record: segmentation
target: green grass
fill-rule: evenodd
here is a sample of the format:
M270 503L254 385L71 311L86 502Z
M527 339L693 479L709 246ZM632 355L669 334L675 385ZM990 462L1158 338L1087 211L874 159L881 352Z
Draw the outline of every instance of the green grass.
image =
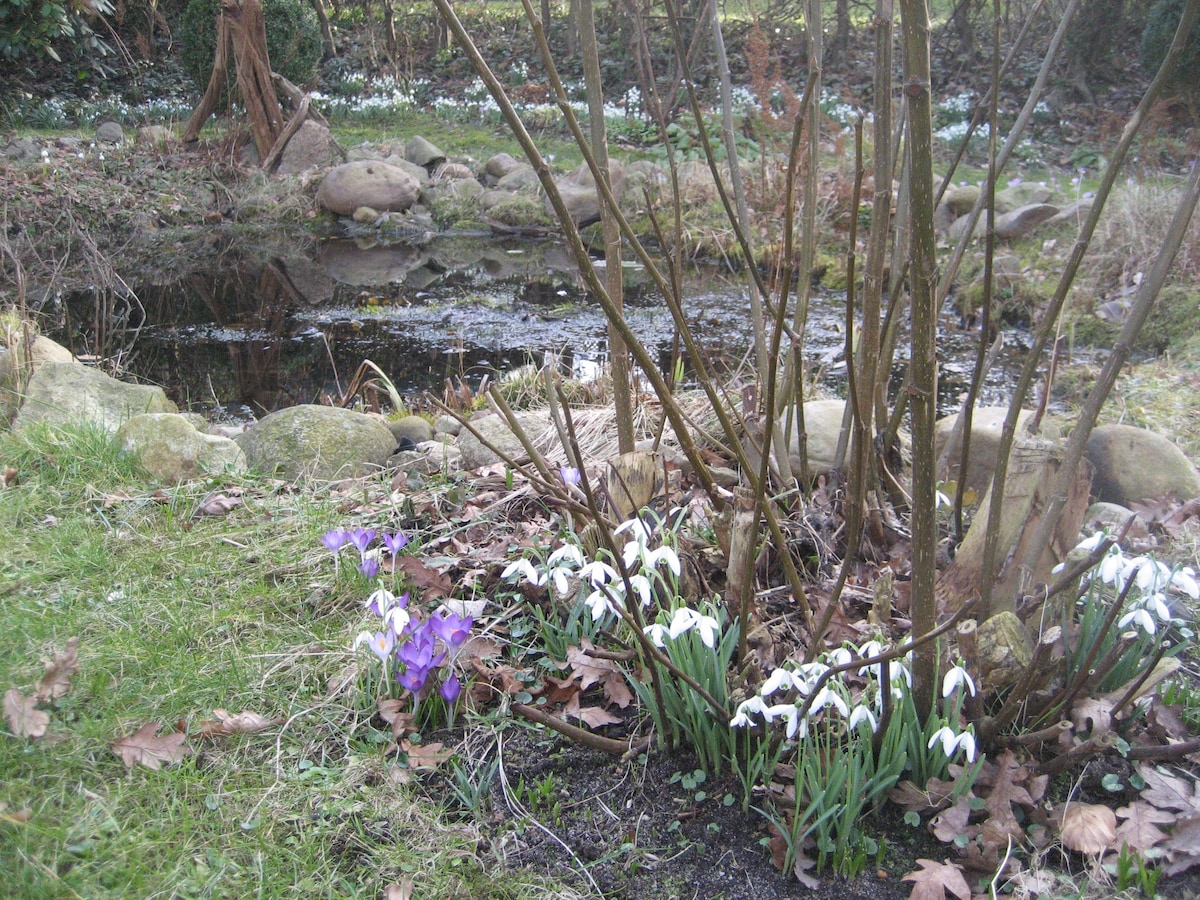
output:
M378 897L389 882L412 878L420 896L546 896L546 888L525 877L487 871L477 854L473 829L448 825L383 756L384 740L355 691L348 644L360 617L358 596L344 574L337 582L326 553L317 551L322 531L347 522L329 497L284 493L264 484L242 483L244 505L222 519L191 517L208 490L233 486L200 483L154 492L100 433L39 431L0 435L0 464L17 470L16 482L0 494L0 531L6 538L0 569L0 670L8 675L0 689L32 694L44 661L78 635L79 670L66 696L49 706L50 728L40 740L0 735L0 869L7 898L262 897ZM183 719L191 731L217 708L254 711L284 723L263 733L189 742L197 752L158 771L126 767L108 743L153 721L169 732Z

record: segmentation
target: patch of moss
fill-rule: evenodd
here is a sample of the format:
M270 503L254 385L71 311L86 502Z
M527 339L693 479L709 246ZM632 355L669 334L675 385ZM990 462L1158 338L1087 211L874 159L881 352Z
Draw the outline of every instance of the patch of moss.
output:
M1146 323L1132 348L1135 354L1157 356L1169 351L1177 355L1186 355L1197 348L1196 336L1200 333L1200 297L1194 289L1181 285L1169 285L1162 290ZM1103 347L1111 346L1120 334L1120 322L1105 321L1090 310L1077 308L1067 317L1072 339L1075 344Z

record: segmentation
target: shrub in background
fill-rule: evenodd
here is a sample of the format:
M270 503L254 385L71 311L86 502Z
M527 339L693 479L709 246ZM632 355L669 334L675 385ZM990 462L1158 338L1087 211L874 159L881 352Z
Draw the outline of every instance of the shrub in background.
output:
M1182 16L1184 0L1158 0L1150 10L1142 37L1141 64L1151 75L1157 71L1167 53ZM1174 78L1174 84L1195 98L1200 95L1200 21L1193 27Z

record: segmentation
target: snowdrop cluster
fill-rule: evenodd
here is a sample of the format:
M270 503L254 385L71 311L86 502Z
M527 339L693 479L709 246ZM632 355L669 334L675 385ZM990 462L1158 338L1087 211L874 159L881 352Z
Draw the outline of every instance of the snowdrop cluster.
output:
M595 622L616 613L626 602L627 593L630 589L642 607L648 607L654 598L656 586L670 589L660 565L676 579L682 571L677 553L667 543L654 548L654 533L644 520L636 518L618 525L613 535L626 537L621 556L621 563L627 578L613 565L598 559L588 560L577 543L567 542L551 553L544 563L537 564L524 557L508 565L502 572L502 579L513 580L520 577L534 586L552 584L559 597L568 597L573 591L580 594Z
M761 685L756 695L739 704L729 724L735 728L752 728L758 716L769 725L781 720L788 740L805 740L809 735L810 724L820 720L827 726L834 721L848 733L856 733L863 724L873 732L878 731L883 705L883 690L888 690L897 709L911 689L912 677L907 657L896 658L879 665L864 665L858 668L858 674L869 679L867 687L855 695L839 674L827 677L831 669L852 664L856 658L865 659L880 655L886 650L878 640L870 640L854 650L844 647L829 652L819 661L782 667L773 671ZM974 736L970 730L959 732L947 724L933 734L927 746L931 750L940 743L947 758L952 758L961 748L971 763L977 754ZM949 668L943 679L943 697L950 700L959 690L974 695L976 688L973 680L962 665ZM886 687L879 681L881 669L886 670Z
M1171 567L1150 555L1126 556L1118 544L1113 544L1094 570L1085 575L1085 580L1097 579L1118 594L1127 590L1126 609L1117 624L1120 629L1132 625L1151 636L1156 634L1159 625L1169 625L1175 620L1170 601L1169 592L1177 592L1193 600L1200 599L1200 590L1195 571L1189 566ZM1097 532L1078 544L1074 550L1089 553L1096 549L1107 536L1102 532ZM1061 571L1066 564L1060 564L1054 571Z

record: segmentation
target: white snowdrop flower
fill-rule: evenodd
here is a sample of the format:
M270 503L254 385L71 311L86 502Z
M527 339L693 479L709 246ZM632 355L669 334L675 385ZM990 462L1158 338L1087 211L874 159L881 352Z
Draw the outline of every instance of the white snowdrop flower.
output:
M865 720L869 723L872 732L878 731L878 722L872 710L866 704L859 704L854 707L849 716L848 727L853 732L861 722Z
M598 561L592 561L585 564L578 572L579 577L585 580L594 587L614 583L620 578L615 569L605 563Z
M599 588L587 596L584 601L585 605L589 608L594 621L599 621L604 615L616 612L607 593L604 589Z
M570 564L575 568L583 566L585 562L582 552L577 545L570 543L565 543L551 554L547 561L547 565L551 567Z
M793 678L791 672L783 668L777 668L772 672L761 686L758 692L763 696L768 696L781 690L790 689L793 685Z
M548 576L544 570L536 567L526 558L522 558L511 563L503 570L501 577L506 580L510 579L519 574L524 576L525 580L535 586L541 586L545 584Z
M1134 609L1121 618L1118 623L1119 627L1123 628L1132 622L1143 629L1148 634L1153 636L1156 632L1156 625L1154 617L1144 608L1139 607Z
M1079 542L1074 549L1081 552L1089 553L1094 550L1106 539L1107 535L1101 531L1096 531L1090 536Z
M386 613L383 619L385 627L390 629L395 635L400 635L410 622L410 616L407 610L397 606L389 609Z
M655 623L644 627L643 632L651 641L655 646L661 649L665 647L665 639L669 634L667 627L660 623Z
M800 738L807 737L807 720L800 717L798 708L793 704L777 704L763 710L763 714L768 722L773 722L776 717L781 718L786 726L786 735L789 740L795 738L802 724L804 732Z
M670 637L673 639L677 638L695 625L699 615L694 611L687 607L681 607L673 613L669 631Z
M840 647L830 651L827 655L827 659L830 666L835 667L841 666L850 663L853 659L853 655L849 649L845 647Z
M933 734L928 743L928 748L932 749L940 742L947 758L952 758L956 751L961 748L965 751L968 762L973 762L976 754L976 746L973 734L969 732L957 734L948 726L944 726Z
M362 646L370 644L374 636L372 632L368 631L361 631L356 637L351 648L356 651Z
M943 698L948 698L959 686L965 686L971 696L975 696L976 692L975 684L966 669L960 666L956 666L947 671L943 679L942 692Z
M741 703L737 708L734 716L730 723L730 727L748 727L754 725L753 721L748 717L752 714L762 714L766 708L760 697L755 696Z
M1174 572L1171 578L1171 584L1189 597L1194 600L1200 600L1200 585L1196 580L1194 571L1190 566L1186 566Z
M652 587L648 579L643 575L638 574L630 577L629 580L630 586L639 597L644 608L651 604L653 597Z
M665 561L668 567L674 574L677 578L681 573L681 567L679 559L674 549L664 546L657 549L648 551L643 555L643 562L646 567L651 568L655 568L660 560Z
M703 615L697 617L695 625L700 632L701 640L708 648L714 648L719 634L719 623L714 617Z
M829 706L833 706L844 717L849 715L849 708L845 700L835 691L825 686L814 696L810 708L810 716Z
M1125 567L1125 559L1119 548L1115 545L1102 560L1099 567L1100 579L1107 584L1113 584Z
M1166 601L1165 595L1160 592L1155 592L1144 599L1141 605L1146 609L1155 613L1161 622L1168 623L1173 619L1171 610Z

